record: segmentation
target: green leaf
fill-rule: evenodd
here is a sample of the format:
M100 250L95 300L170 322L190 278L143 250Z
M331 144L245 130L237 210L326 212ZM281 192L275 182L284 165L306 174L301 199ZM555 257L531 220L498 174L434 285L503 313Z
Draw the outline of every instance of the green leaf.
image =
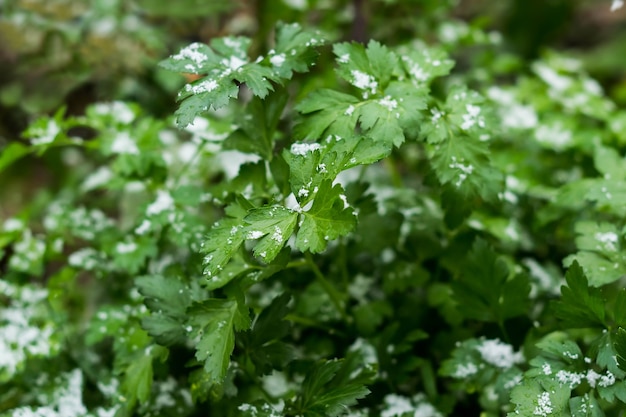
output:
M615 305L613 311L614 319L617 325L622 327L626 327L626 289L622 288L619 291L616 297Z
M615 336L615 340L613 346L616 353L617 362L618 366L621 370L626 371L626 330L623 328L619 328Z
M283 369L294 357L295 353L293 347L281 341L289 332L291 327L289 322L284 319L290 310L287 305L292 297L287 293L285 293L274 299L271 304L258 315L251 330L241 335L241 342L246 352L254 364L258 373L263 375L271 373L273 369Z
M599 366L605 368L614 375L617 379L623 379L626 374L619 366L617 357L618 355L615 349L615 345L616 337L620 330L616 332L605 332L593 342L590 352L592 353L597 351L596 362Z
M281 206L267 206L250 210L244 220L247 224L244 229L245 239L261 239L254 247L254 254L265 262L269 263L277 256L293 233L298 219L298 213L294 211Z
M468 199L473 196L480 195L484 200L494 201L503 188L503 177L500 171L492 165L487 155L488 149L486 144L474 138L461 134L449 138L428 148L435 173L442 184L448 184Z
M195 356L197 360L204 363L204 369L209 375L209 381L213 384L221 384L227 372L235 340L234 329L244 330L248 322L246 317L241 316L237 301L228 299L209 299L202 302L193 304L187 311L188 317L188 322L192 327L191 336L198 337Z
M569 265L575 260L581 265L589 279L591 286L601 286L615 281L621 278L626 272L626 264L621 253L620 233L614 225L609 223L599 223L582 221L577 223L575 229L577 233L576 242L579 252L569 256L564 260L564 264Z
M339 173L350 168L361 165L368 165L380 160L391 153L391 147L366 137L353 136L348 138L329 137L322 143L294 143L289 151L284 149L282 156L290 167L289 178L291 190L301 206L304 206L315 198L316 191L324 180L334 181Z
M310 210L301 212L301 223L297 234L296 243L296 247L301 251L309 251L313 253L320 253L326 248L327 242L348 234L353 230L356 224L356 219L351 208L347 204L341 185L337 184L333 186L331 180L324 180L320 185Z
M0 172L4 171L4 170L14 162L19 159L31 152L31 148L28 147L19 142L11 142L8 146L4 147L0 152Z
M581 397L574 397L569 400L569 404L572 417L604 417L605 415L600 405L595 398L592 392L585 395Z
M239 89L238 84L244 83L256 97L265 98L274 88L273 84L292 77L294 71L306 71L312 60L308 52L311 47L323 44L321 37L303 31L297 24L292 25L279 25L277 36L277 51L273 51L268 58L260 58L253 62L249 60L247 53L251 40L245 37L228 37L212 39L210 46L199 43L194 43L184 48L178 53L161 62L160 67L176 72L201 74L206 76L185 86L179 95L180 106L176 112L178 125L183 128L194 121L195 117L212 108L218 109L228 104L231 98L237 97Z
M378 142L382 142L388 147L401 145L405 140L405 129L415 130L417 120L421 119L419 110L424 109L428 92L425 88L405 81L399 65L397 55L375 41L371 41L366 50L363 45L356 43L343 43L334 45L334 52L337 57L339 75L358 88L362 90L362 100L336 91L323 89L312 92L296 107L298 111L306 116L295 128L296 136L305 139L316 139L328 135L337 135L343 138L349 137L359 131Z
M204 274L210 282L220 281L219 274L237 251L245 239L244 226L239 219L226 218L213 227L207 236L205 241L202 246L202 252L206 254L203 261L205 267Z
M587 185L585 197L586 200L595 202L598 208L614 213L621 216L626 216L626 182L621 180L609 179L597 179L595 180L580 180L586 182L582 185Z
M317 55L313 47L319 46L323 45L326 41L319 32L314 32L303 30L299 24L295 23L287 24L279 22L276 29L276 44L275 49L268 54L270 63L274 72L282 79L291 79L293 72L306 72L313 63Z
M320 89L312 92L302 101L295 107L300 113L309 115L314 113L312 116L304 119L295 127L295 133L297 137L304 139L316 139L323 137L324 133L338 135L341 137L348 137L354 134L359 114L354 112L359 101L358 99L351 95L328 89Z
M360 101L352 96L332 90L323 89L312 92L295 108L305 116L295 128L295 136L306 139L313 139L333 135L343 138L349 138L360 131L373 140L381 143L390 148L394 146L399 147L405 140L405 128L414 128L417 122L421 118L419 110L425 108L425 102L426 92L407 83L402 83L393 81L385 92L383 97Z
M168 278L158 275L146 276L137 278L135 282L141 294L145 297L144 301L152 313L142 319L142 327L160 344L167 346L184 341L185 336L184 325L186 318L186 311L192 301L191 294L188 287L180 280L173 278Z
M364 385L370 383L376 371L369 366L355 366L354 360L332 360L316 364L306 377L302 384L302 392L296 401L294 413L310 417L334 417L342 415L348 407L356 404L358 399L365 397L371 391Z
M449 74L454 65L454 61L450 60L447 54L443 49L430 47L423 45L416 47L413 45L402 49L402 53L400 58L404 69L410 76L413 82L420 84L429 84L434 78L444 76Z
M122 386L122 390L125 394L128 408L132 409L138 400L142 405L147 402L150 396L153 380L153 368L152 364L153 358L151 354L144 354L132 361L126 370Z
M525 314L528 307L528 295L530 291L529 279L524 275L519 274L509 279L509 271L505 263L488 245L483 239L477 239L474 244L458 280L452 286L459 310L469 318L500 323L509 318Z
M269 68L254 64L250 65L242 66L236 78L238 81L245 82L254 95L261 98L265 98L274 88L270 80L274 80L278 81L273 71Z
M560 319L564 326L571 328L597 327L606 328L605 315L604 300L599 289L589 287L588 282L583 270L578 263L574 261L567 272L565 278L568 286L561 286L562 297L560 301L556 301L552 303L552 308L556 317Z
M264 97L272 87L268 79L273 79L274 75L271 70L256 63L250 63L247 56L250 39L243 37L214 38L210 46L199 43L194 43L182 49L176 54L158 64L163 68L173 71L184 73L205 74L206 76L186 86L179 94L180 106L176 113L178 126L184 127L193 122L195 117L211 108L217 109L226 105L230 99L236 97L239 89L235 81L246 82L254 94Z
M254 97L247 106L245 110L245 115L239 124L239 128L230 135L224 142L223 149L236 149L242 152L251 153L256 153L266 160L271 162L273 155L274 143L276 138L278 122L288 100L288 95L284 89L279 89L264 100L258 97Z
M380 88L381 92L388 84L392 75L397 75L399 72L399 64L397 55L386 47L376 41L372 40L368 43L366 50L362 44L356 43L341 43L333 45L333 52L337 56L338 70L339 75L359 89L365 90L363 94L365 99L370 94L375 94Z
M288 305L292 297L289 293L285 293L275 298L270 305L261 312L257 318L251 331L251 342L255 345L260 346L271 341L280 339L288 334L290 327L290 323L284 320L290 309Z
M515 412L508 413L507 417L521 416L561 417L568 403L570 396L570 391L567 384L561 384L549 378L539 380L535 379L524 379L521 384L516 385L511 392L511 402L516 405Z
M606 180L624 180L626 176L626 162L615 149L600 145L596 145L594 148L594 166L603 176Z
M147 259L156 257L158 250L155 240L149 237L139 237L134 240L128 240L121 242L117 242L112 253L113 262L120 270L124 270L134 274L136 273L145 266Z
M583 353L577 343L568 339L562 340L548 336L547 336L535 345L544 352L548 358L552 358L570 365L576 363L580 363L583 357Z

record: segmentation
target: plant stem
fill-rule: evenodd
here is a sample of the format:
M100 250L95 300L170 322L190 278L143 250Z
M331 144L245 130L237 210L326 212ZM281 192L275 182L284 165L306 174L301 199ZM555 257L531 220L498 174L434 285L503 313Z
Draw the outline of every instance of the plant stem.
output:
M345 322L349 322L350 320L343 307L341 296L338 292L336 288L326 279L318 267L315 263L310 253L311 252L305 252L305 255L307 262L315 275L317 280L329 296L335 307L338 312L341 316Z
M391 178L392 183L394 187L401 188L403 187L403 182L397 166L393 157L393 155L389 155L388 157L384 159L384 163L388 171Z

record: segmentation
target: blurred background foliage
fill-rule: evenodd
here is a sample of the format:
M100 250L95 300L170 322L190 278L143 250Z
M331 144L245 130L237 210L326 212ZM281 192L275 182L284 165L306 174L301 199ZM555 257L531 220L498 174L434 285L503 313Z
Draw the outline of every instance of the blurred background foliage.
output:
M416 38L432 43L447 43L457 63L456 70L460 73L472 69L470 78L497 83L497 79L486 79L479 69L487 66L509 81L529 68L532 61L554 48L581 60L589 74L600 81L608 95L619 104L626 104L626 76L623 58L626 54L626 9L610 12L610 1L584 0L514 0L498 2L483 0L167 0L0 0L0 152L10 141L18 141L25 128L39 116L54 113L65 106L68 115L82 115L87 105L99 101L124 100L136 102L150 115L161 118L171 115L175 108L175 93L185 81L185 75L171 74L157 68L156 63L182 46L194 41L206 42L217 36L242 34L253 38L253 54L267 52L274 23L278 21L298 22L322 30L330 39L365 41L372 38L390 45L397 45ZM49 182L48 173L61 165L56 162L61 156L53 152L40 159L26 159L19 166L3 172L0 180L0 218L7 218L29 191L24 182ZM499 53L477 47L474 31L487 34L500 44Z

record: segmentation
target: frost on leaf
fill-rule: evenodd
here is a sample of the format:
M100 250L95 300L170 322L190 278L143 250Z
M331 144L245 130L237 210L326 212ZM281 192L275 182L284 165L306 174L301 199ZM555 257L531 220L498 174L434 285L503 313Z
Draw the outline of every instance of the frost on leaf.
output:
M218 109L226 105L230 99L237 97L240 83L245 83L254 95L264 99L274 88L274 83L280 84L286 79L290 79L294 72L305 72L316 54L311 53L311 49L324 43L323 39L317 34L305 31L297 24L287 25L279 24L277 28L276 47L270 53L268 58L260 57L252 62L246 54L251 42L247 37L227 37L213 39L209 45L193 43L160 63L161 67L175 72L201 74L202 78L184 87L179 94L180 106L176 113L178 126L184 127L193 122L196 117L210 109Z
M576 223L575 229L577 234L576 241L578 252L567 257L564 261L565 265L571 265L576 260L583 269L591 286L599 286L613 282L621 278L626 271L626 266L621 254L622 248L619 235L619 231L615 225L608 223L599 223L584 221Z
M419 47L412 47L406 50L401 50L401 62L405 70L409 75L412 82L418 84L428 84L435 78L447 75L454 65L454 61L448 58L447 53L443 50L422 45Z
M235 336L234 331L247 329L250 321L240 312L237 301L224 299L209 299L192 305L187 312L192 330L191 337L196 336L196 359L204 364L204 369L211 383L218 384L222 382L230 363L230 356L234 348Z
M204 268L204 274L209 281L213 281L218 280L218 275L224 268L244 241L245 237L244 226L236 219L225 219L212 228L204 242L201 250L205 255L203 260Z
M244 219L246 226L246 239L260 239L254 248L254 254L262 260L267 263L271 262L277 256L293 233L295 229L297 221L298 213L294 211L281 206L270 206L252 209Z
M30 357L47 357L55 354L58 349L58 342L54 334L54 328L50 320L47 302L48 290L29 285L17 286L0 279L0 298L9 300L8 305L4 304L0 311L0 383L10 380L16 373L21 371Z
M301 222L296 241L296 247L302 251L309 251L315 253L322 252L326 247L329 241L348 234L352 231L356 224L356 219L351 208L346 208L343 201L340 196L343 194L343 188L339 185L332 186L331 180L324 180L321 184L311 207L308 211L301 213Z

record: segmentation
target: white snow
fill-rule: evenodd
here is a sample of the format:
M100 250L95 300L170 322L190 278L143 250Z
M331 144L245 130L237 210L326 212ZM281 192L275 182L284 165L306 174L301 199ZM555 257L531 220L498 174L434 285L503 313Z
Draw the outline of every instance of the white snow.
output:
M624 3L624 1L622 0L613 0L612 3L610 11L613 12L623 7Z
M10 232L19 231L23 229L24 227L24 223L20 220L16 218L8 218L3 224L3 230L6 232Z
M557 122L551 125L540 125L535 132L535 137L538 142L551 147L556 150L562 150L572 143L572 132L565 129L563 125L559 122Z
M139 150L136 144L130 136L128 132L118 132L118 133L111 146L111 152L118 154L139 154Z
M52 119L48 121L45 130L41 131L37 138L31 138L31 144L36 146L48 144L53 142L56 137L61 131L60 127L58 125L55 120Z
M544 417L546 417L552 413L553 409L549 393L547 392L542 392L537 398L537 405L533 411L533 415Z
M524 358L521 352L514 352L511 345L504 343L497 339L493 339L489 340L484 340L477 348L483 360L488 363L499 368L506 369L524 361Z
M158 190L156 200L147 207L146 214L149 216L156 215L164 211L174 209L174 201L168 191L162 190Z
M466 109L467 113L463 115L463 122L460 127L464 130L467 130L476 125L481 128L485 127L484 119L479 116L481 111L480 107L471 104L467 104Z
M97 103L92 106L93 112L98 115L104 116L109 115L115 120L123 124L130 124L135 118L135 114L132 110L126 103L119 101L112 101L114 102Z
M82 190L89 191L97 188L105 184L110 181L113 177L113 172L106 166L101 166L84 180L81 186Z
M129 242L127 243L123 242L119 242L116 246L116 252L120 254L126 254L134 252L137 250L137 244L133 242Z
M396 100L393 99L389 96L387 96L382 99L378 100L378 103L384 107L385 107L390 111L396 109L398 104Z
M209 58L206 55L198 50L200 48L203 46L201 43L193 43L188 46L184 48L177 54L171 57L175 60L181 60L188 59L192 61L197 65L201 64Z
M594 235L595 239L603 245L599 248L613 252L617 252L617 244L619 239L617 234L613 232L605 232L603 233L599 232Z
M321 148L320 144L316 143L301 143L295 142L297 143L292 144L290 148L290 152L295 155L301 156L305 156L307 153L322 149Z
M538 76L556 92L562 92L568 88L572 83L571 78L559 74L553 69L544 63L542 62L538 62L533 65L533 69Z
M469 376L476 374L478 371L478 367L474 364L470 362L466 364L459 364L456 369L454 374L452 376L455 378L460 379L464 379L468 377Z
M185 84L185 91L195 94L207 93L213 91L218 87L218 82L212 79L207 79L209 80L204 80L199 83L195 84Z
M378 86L377 82L373 76L365 73L358 70L352 70L351 74L353 78L352 84L358 88L364 90L370 90L371 93L375 93ZM365 92L364 97L368 96Z
M281 53L282 54L275 55L270 58L270 62L273 66L280 67L284 63L286 59L285 54Z
M248 232L246 239L258 239L265 235L265 233L257 230Z

